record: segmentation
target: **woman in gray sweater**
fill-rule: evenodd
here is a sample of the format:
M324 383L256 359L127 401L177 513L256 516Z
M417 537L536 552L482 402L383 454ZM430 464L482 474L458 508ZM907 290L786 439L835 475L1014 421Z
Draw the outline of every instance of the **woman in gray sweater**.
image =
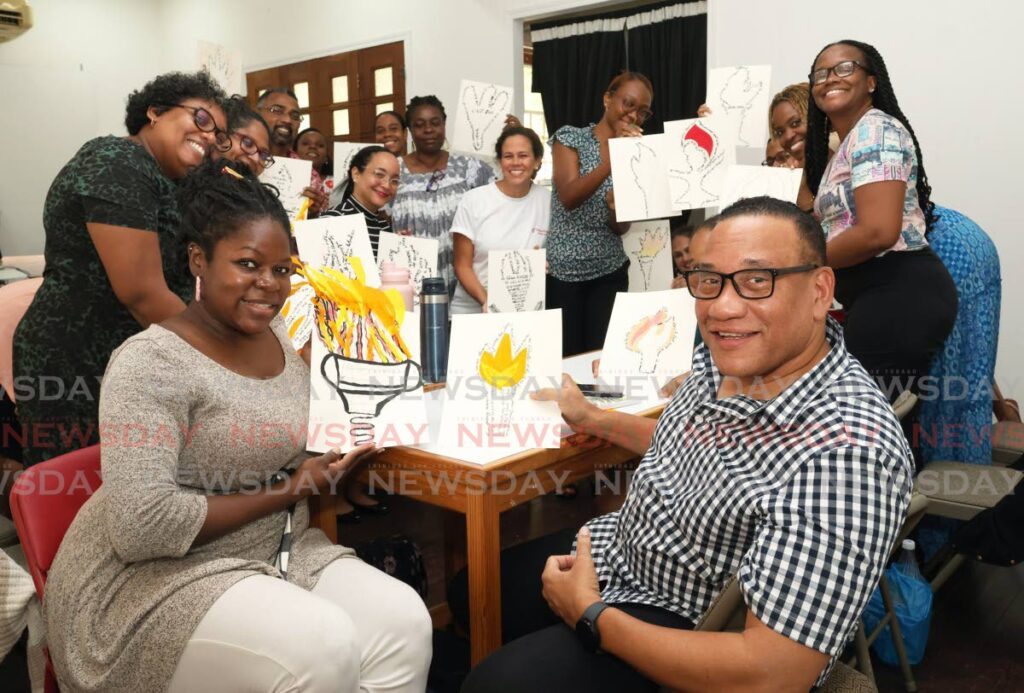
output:
M320 530L308 527L307 495L331 490L345 470L373 452L372 445L310 458L304 453L309 391L309 368L291 347L278 312L288 294L291 268L287 217L276 198L244 167L223 161L206 164L186 180L182 188L183 229L191 272L199 279L199 298L182 313L127 340L111 357L102 386L100 409L103 485L83 507L63 541L49 576L44 606L52 658L62 691L424 691L431 652L430 620L423 602L411 588L360 561L349 548L332 545Z

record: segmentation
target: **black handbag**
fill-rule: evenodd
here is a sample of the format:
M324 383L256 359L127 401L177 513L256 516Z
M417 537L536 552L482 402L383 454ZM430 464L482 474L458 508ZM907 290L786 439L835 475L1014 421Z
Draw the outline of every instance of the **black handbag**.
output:
M390 537L379 538L355 548L357 555L365 562L413 587L425 601L428 593L428 582L424 558L418 546L408 536L397 534Z

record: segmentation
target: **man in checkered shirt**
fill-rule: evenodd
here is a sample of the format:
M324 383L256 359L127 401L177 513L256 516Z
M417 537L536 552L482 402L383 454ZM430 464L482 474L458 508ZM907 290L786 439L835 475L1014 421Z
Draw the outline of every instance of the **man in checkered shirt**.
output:
M463 691L601 691L761 689L805 691L824 682L833 662L850 638L904 520L912 486L912 457L890 404L858 362L847 353L839 326L828 316L836 277L826 265L824 236L817 221L791 204L764 197L743 200L726 209L713 227L694 238L695 268L687 277L705 344L696 349L692 368L657 422L591 406L567 376L561 389L537 393L540 398L557 400L566 421L576 430L595 434L644 455L621 510L592 520L578 535L575 555L550 557L543 573L543 594L552 610L565 622L516 640L483 661L468 678ZM692 627L732 575L737 575L747 610L742 633L692 632Z

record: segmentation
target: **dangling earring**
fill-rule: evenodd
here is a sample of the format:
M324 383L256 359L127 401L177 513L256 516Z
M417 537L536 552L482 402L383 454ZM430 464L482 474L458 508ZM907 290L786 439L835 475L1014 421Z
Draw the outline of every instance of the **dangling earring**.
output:
M195 281L195 285L194 298L195 302L201 302L201 278L198 276L196 276Z

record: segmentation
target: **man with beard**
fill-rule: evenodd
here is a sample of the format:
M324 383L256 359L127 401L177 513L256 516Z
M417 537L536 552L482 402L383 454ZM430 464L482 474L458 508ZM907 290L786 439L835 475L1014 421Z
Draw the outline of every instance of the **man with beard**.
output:
M298 158L293 148L295 136L302 119L297 98L293 90L286 87L275 87L264 91L257 100L256 109L268 124L271 141L271 152L275 158ZM316 187L309 185L302 193L312 200L309 212L309 217L318 216L328 205L328 196Z

